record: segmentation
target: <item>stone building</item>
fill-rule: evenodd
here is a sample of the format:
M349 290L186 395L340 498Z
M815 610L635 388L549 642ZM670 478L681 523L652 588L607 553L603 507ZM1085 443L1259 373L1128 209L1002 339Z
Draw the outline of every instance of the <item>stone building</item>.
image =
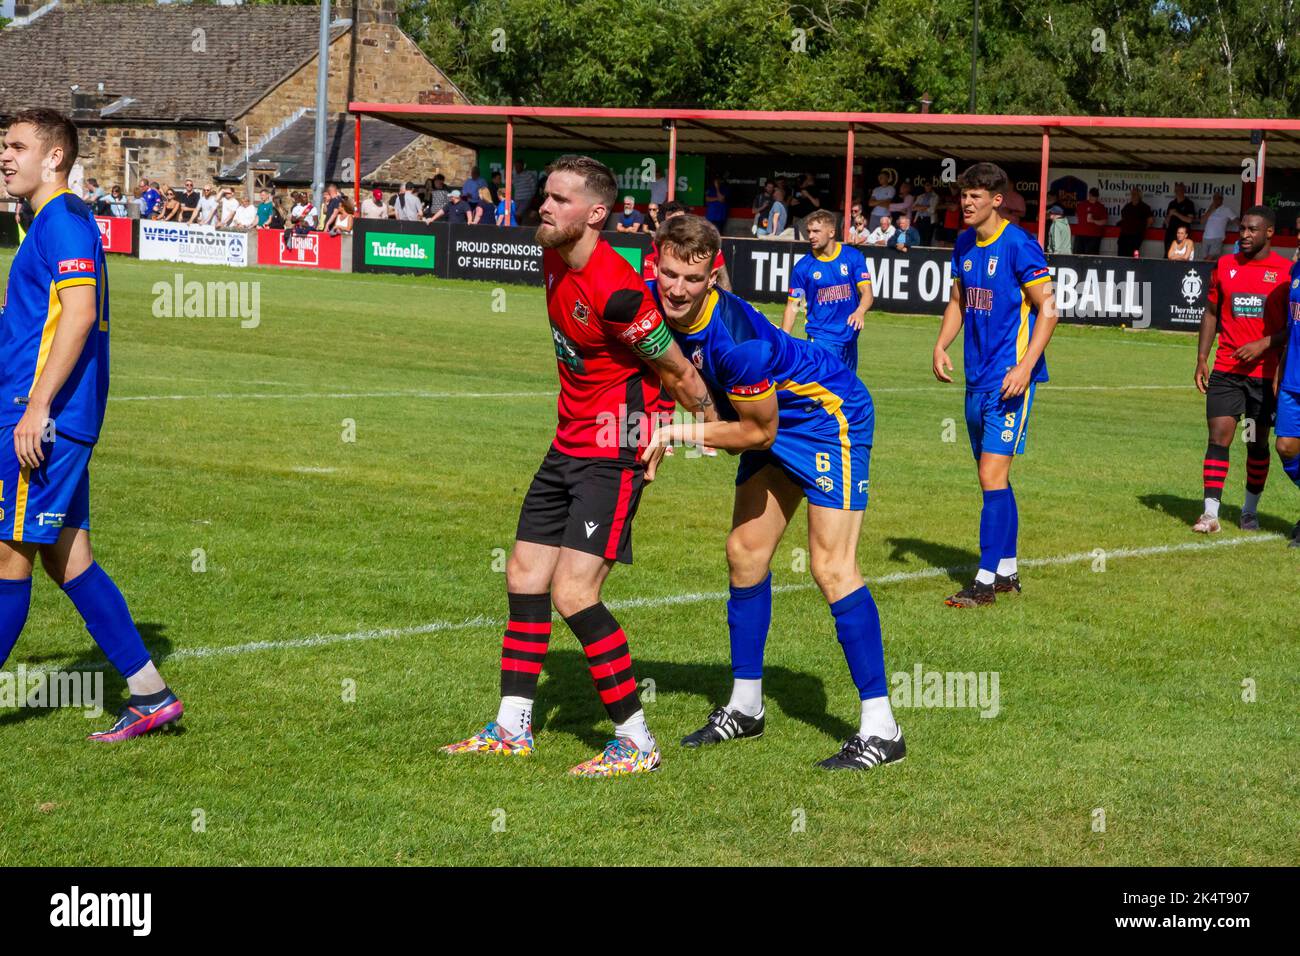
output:
M19 108L44 105L69 113L79 128L83 174L106 188L116 183L129 192L141 176L168 184L217 179L305 186L311 182L311 132L314 126L320 8L316 6L97 3L86 0L14 1L14 20L0 32L0 129ZM463 103L467 99L396 24L396 0L341 0L333 6L328 72L327 179L345 187L353 181L353 118L346 114L348 101ZM443 173L451 183L463 180L475 159L470 150L369 119L363 123L361 183L386 186Z

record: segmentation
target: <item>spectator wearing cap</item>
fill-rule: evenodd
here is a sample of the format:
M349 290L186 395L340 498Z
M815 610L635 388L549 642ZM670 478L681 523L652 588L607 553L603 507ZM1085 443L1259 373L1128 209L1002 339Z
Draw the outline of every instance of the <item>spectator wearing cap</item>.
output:
M1069 223L1063 208L1057 204L1052 204L1047 211L1048 225L1046 237L1045 252L1049 254L1072 254L1073 239Z
M421 217L421 205L414 191L414 184L409 182L399 186L399 190L393 200L394 212L394 218L400 221L419 221Z
M369 219L388 219L388 207L383 200L383 191L376 187L361 203L361 217Z
M449 201L447 205L434 219L436 220L440 218L450 224L464 225L472 222L472 213L470 204L463 200L461 190L454 189L449 192Z
M614 219L615 231L622 233L631 233L640 232L645 221L643 214L635 209L635 201L633 196L628 195L623 198L623 207L621 213L616 213Z

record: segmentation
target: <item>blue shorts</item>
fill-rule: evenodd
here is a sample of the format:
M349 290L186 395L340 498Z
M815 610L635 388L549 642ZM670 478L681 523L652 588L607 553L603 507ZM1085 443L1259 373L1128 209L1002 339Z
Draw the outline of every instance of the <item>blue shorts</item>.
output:
M819 339L809 333L808 341L813 342L833 355L852 371L856 373L858 366L858 338L856 334L849 342L838 342Z
M94 447L63 437L42 445L44 461L38 469L29 471L21 466L14 449L14 424L0 428L0 540L46 544L55 542L64 527L89 529L89 479L88 466Z
M1027 439L1027 423L1031 412L1036 383L1031 382L1023 395L1004 401L998 389L966 392L965 416L973 454L977 460L984 452L1011 456L1024 453Z
M1280 388L1278 393L1274 431L1276 437L1300 438L1300 392L1295 392Z
M777 439L769 449L742 452L738 468L735 485L740 486L769 463L778 467L801 489L810 504L841 510L861 511L867 508L869 489L869 467L874 428L874 412L861 421L852 422L843 417L839 436L817 434L791 429L778 429Z

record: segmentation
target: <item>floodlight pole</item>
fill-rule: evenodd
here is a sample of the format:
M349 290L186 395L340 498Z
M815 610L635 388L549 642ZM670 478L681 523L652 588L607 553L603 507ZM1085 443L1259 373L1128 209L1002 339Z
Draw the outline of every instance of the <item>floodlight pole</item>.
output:
M354 172L354 207L356 214L360 216L361 189L361 116L357 115L355 123L353 168Z
M668 182L667 195L667 201L675 200L676 158L677 129L675 120L669 120Z
M974 0L972 24L971 65L971 74L968 111L971 115L976 113L977 58L978 48L979 18L979 0Z
M1257 156L1254 205L1260 205L1264 204L1264 189L1267 136L1261 132Z
M506 117L505 153L504 158L505 168L504 172L505 212L505 221L508 226L511 220L510 210L513 199L512 183L514 142L514 126L512 117Z
M331 21L330 8L330 0L322 0L320 8L320 16L318 46L318 67L314 145L313 176L313 202L319 218L323 214L322 201L325 172L325 129L327 105L329 26Z
M1042 139L1040 173L1040 187L1038 209L1037 237L1040 247L1044 245L1045 239L1047 206L1046 208L1047 185L1049 172L1050 146L1050 131L1045 127L1042 134Z

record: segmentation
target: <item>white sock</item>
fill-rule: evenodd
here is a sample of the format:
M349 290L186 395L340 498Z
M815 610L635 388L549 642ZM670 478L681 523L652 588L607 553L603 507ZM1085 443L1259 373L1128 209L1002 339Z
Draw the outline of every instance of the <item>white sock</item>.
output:
M761 679L735 679L730 699L727 705L728 710L737 711L749 717L756 717L762 710L762 702Z
M975 579L977 583L986 584L992 584L995 580L995 573L994 571L981 568L978 572Z
M1256 514L1260 498L1262 492L1254 493L1246 491L1242 511L1243 513Z
M496 721L510 736L516 736L530 729L533 703L531 699L514 696L504 696L501 701Z
M1204 498L1204 513L1212 517L1217 519L1219 515L1220 500L1212 498Z
M886 740L892 740L898 735L899 729L892 713L888 696L861 700L861 713L859 735L864 741L873 735Z
M1016 557L1009 557L1000 560L996 574L1006 577L1017 573L1017 561Z
M631 739L636 746L644 753L654 749L656 739L650 734L643 709L631 715L625 722L614 725L615 737Z

